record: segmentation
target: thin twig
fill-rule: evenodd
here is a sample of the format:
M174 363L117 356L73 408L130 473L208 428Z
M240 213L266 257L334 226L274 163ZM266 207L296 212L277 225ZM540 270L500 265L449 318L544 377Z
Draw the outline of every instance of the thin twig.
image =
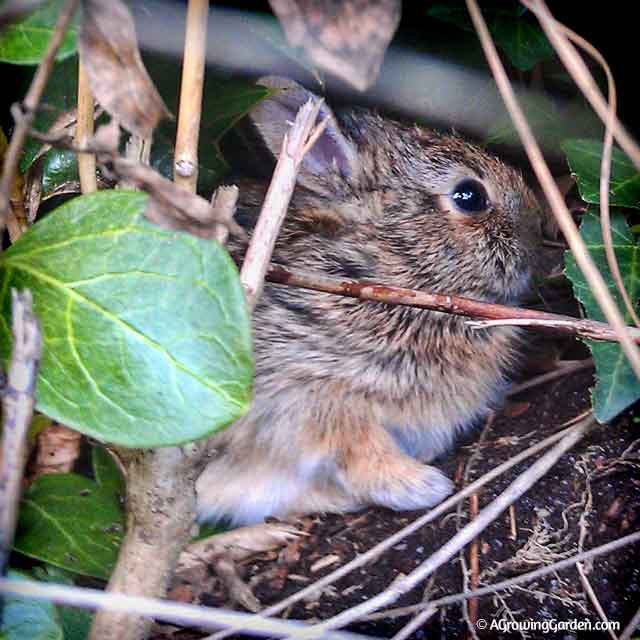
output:
M438 294L377 283L335 279L320 274L290 269L274 264L269 267L266 278L269 282L293 286L366 300L433 310L473 318L487 319L488 321L469 323L473 326L505 325L512 324L521 326L547 328L556 331L595 340L618 341L619 335L606 323L546 312L536 310L478 301L457 296ZM628 332L634 341L640 343L640 330L634 327L628 327Z
M567 558L533 571L519 575L479 589L474 591L467 591L442 597L428 602L410 606L378 612L366 617L367 622L381 619L412 615L421 611L426 607L434 607L439 608L449 606L471 598L478 598L486 596L491 596L497 593L526 583L535 581L545 576L573 567L576 563L590 560L596 557L610 553L628 545L640 543L640 531L574 555ZM640 623L640 615L636 614L638 618L636 624ZM624 632L619 639L623 640ZM625 640L630 640L628 635Z
M63 40L66 31L77 9L80 0L68 0L60 12L52 35L42 60L34 76L22 105L24 111L23 118L17 121L11 141L5 155L2 176L0 180L0 231L4 228L6 218L10 205L9 200L13 183L17 172L20 154L34 119L38 105L42 97L55 62L55 56Z
M32 310L32 299L31 292L27 290L21 293L12 289L12 323L13 345L6 386L3 391L3 419L2 440L0 444L0 575L5 575L13 542L21 493L23 476L28 453L28 433L35 404L35 391L42 346L42 339L39 324Z
M405 640L411 637L413 633L422 627L433 615L437 610L436 608L428 606L427 608L419 612L412 620L393 636L391 640Z
M640 326L640 321L625 286L619 267L613 244L610 221L609 192L614 129L616 122L617 98L616 85L610 67L602 54L590 43L582 37L555 19L553 24L568 38L594 58L602 68L607 78L609 101L607 111L607 116L604 120L605 128L599 187L600 197L600 219L606 257L613 278L626 306L628 312L636 326ZM574 71L575 77L583 77L587 75L581 85L583 92L593 99L594 92L600 93L592 76L584 64L579 64ZM568 42L566 52L573 59L579 59L579 55Z
M479 490L483 486L521 462L541 451L573 432L576 427L571 426L535 444L498 466L494 468L478 479L402 529L365 552L359 555L353 560L287 598L265 609L260 613L260 617L273 616L302 600L317 593L350 573L376 559L380 555L456 506L461 501ZM218 633L206 640L221 640L236 632L242 631L242 627Z
M345 626L360 618L393 602L422 582L491 524L508 506L516 501L542 477L546 474L555 463L582 438L595 421L594 417L590 415L575 427L556 445L520 475L494 500L482 510L478 516L407 576L376 596L329 619L310 628L309 633L319 633Z
M229 233L229 225L233 220L235 214L239 191L237 185L224 185L217 188L211 198L211 203L214 218L228 221L226 225L220 224L216 224L215 239L222 244L226 243Z
M209 5L209 0L189 0L187 12L179 114L174 157L174 180L176 184L192 193L196 193L198 174L198 148L205 70L206 48Z
M594 367L594 361L592 357L587 359L575 361L559 366L555 369L546 373L536 376L524 382L509 389L506 397L512 397L524 391L568 375L577 372Z
M94 101L85 67L80 59L78 65L78 86L77 109L77 118L75 144L79 147L87 146L94 134ZM78 153L77 158L81 189L83 194L97 192L96 161L95 154L89 153Z
M586 574L583 563L579 562L575 564L584 590L601 620L605 623L607 631L613 640L619 640L618 637L611 627L607 616L594 590Z
M579 267L586 279L605 317L619 337L621 346L636 376L640 380L640 351L627 330L623 317L604 280L584 243L561 194L546 163L525 116L518 102L505 70L501 62L490 34L479 8L476 0L466 0L466 4L495 80L515 127L518 132L535 173L554 214L559 227L568 243Z
M297 621L281 620L273 619L269 620L259 619L256 625L254 615L197 605L178 603L160 599L116 593L110 593L99 590L66 585L50 584L29 580L0 578L0 594L47 601L62 605L83 608L144 615L165 622L183 626L203 628L211 630L223 628L240 626L252 635L259 637L271 636L280 637L304 630L307 625ZM339 640L361 640L367 636L344 632L323 635L323 638Z
M291 129L285 134L280 154L249 246L245 256L241 271L241 280L245 289L248 305L253 310L264 285L264 281L277 236L285 216L296 182L297 175L304 155L326 126L326 120L315 126L316 120L322 104L321 100L310 100L300 108Z
M636 629L640 628L640 607L636 612L619 637L619 640L630 640L633 633Z

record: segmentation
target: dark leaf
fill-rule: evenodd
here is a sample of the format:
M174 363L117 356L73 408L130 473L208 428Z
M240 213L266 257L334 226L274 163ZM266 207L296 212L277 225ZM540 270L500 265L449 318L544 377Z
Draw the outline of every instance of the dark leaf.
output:
M87 478L73 474L52 474L39 477L24 494L20 512L15 549L23 554L76 573L104 579L108 578L115 564L125 525L123 512L113 494Z

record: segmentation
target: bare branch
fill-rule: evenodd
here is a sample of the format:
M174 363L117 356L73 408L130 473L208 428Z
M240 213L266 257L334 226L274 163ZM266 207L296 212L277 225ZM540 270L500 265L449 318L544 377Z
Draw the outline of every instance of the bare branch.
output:
M80 58L78 68L77 123L76 127L75 144L79 147L87 146L94 134L94 101L85 67ZM95 154L87 153L77 153L77 160L82 193L89 193L97 191L96 162Z
M244 286L249 306L252 310L260 295L275 243L296 183L297 174L304 156L310 146L309 142L316 140L322 130L326 125L326 121L315 127L316 120L323 101L309 101L301 107L291 128L284 137L282 149L268 190L241 270L241 280Z
M282 637L306 629L307 625L294 621L256 619L253 615L209 607L171 602L166 600L114 593L106 593L100 590L64 585L42 583L31 580L0 578L0 593L19 597L49 601L57 604L90 609L98 609L124 613L140 614L166 622L189 627L198 627L211 630L223 628L234 628L239 626L257 637ZM333 640L362 640L368 636L344 632L336 632L317 637Z
M31 292L27 290L21 293L12 289L12 324L13 346L6 385L3 392L3 418L2 441L0 445L0 574L5 575L12 546L18 514L24 471L28 453L28 433L35 404L35 391L42 346L42 339L39 324L32 310L32 299Z
M188 4L180 100L180 106L174 156L174 180L177 185L195 194L198 175L198 148L205 69L206 49L209 4L209 0L189 0Z
M506 325L526 326L532 328L544 328L593 340L618 341L619 335L606 323L530 309L478 301L457 296L437 294L376 283L334 279L319 274L288 269L276 264L270 266L266 279L271 282L367 300L432 310L477 319L481 319L468 324L478 328ZM629 335L635 342L640 343L640 330L634 327L627 327Z

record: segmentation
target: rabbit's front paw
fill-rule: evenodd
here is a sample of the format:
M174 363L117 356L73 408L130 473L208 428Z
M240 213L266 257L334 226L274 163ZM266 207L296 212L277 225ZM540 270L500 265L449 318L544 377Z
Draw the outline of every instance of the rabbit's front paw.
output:
M412 466L411 472L399 477L397 476L372 491L371 498L374 503L397 511L422 509L432 507L438 504L452 493L455 487L454 483L435 467L417 464Z

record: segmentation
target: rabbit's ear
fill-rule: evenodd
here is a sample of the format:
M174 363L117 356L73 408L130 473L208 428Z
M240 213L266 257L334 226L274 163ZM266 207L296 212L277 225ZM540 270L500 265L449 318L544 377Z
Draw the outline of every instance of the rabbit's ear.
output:
M269 76L259 79L258 83L269 88L277 90L273 95L263 100L250 112L250 116L271 153L276 157L280 154L284 135L289 129L300 107L310 99L318 97L291 80L274 76ZM313 190L316 183L314 178L330 172L336 172L348 179L353 174L356 167L357 156L354 144L343 135L331 110L323 103L318 116L318 123L329 117L326 128L310 150L306 153L297 181Z

